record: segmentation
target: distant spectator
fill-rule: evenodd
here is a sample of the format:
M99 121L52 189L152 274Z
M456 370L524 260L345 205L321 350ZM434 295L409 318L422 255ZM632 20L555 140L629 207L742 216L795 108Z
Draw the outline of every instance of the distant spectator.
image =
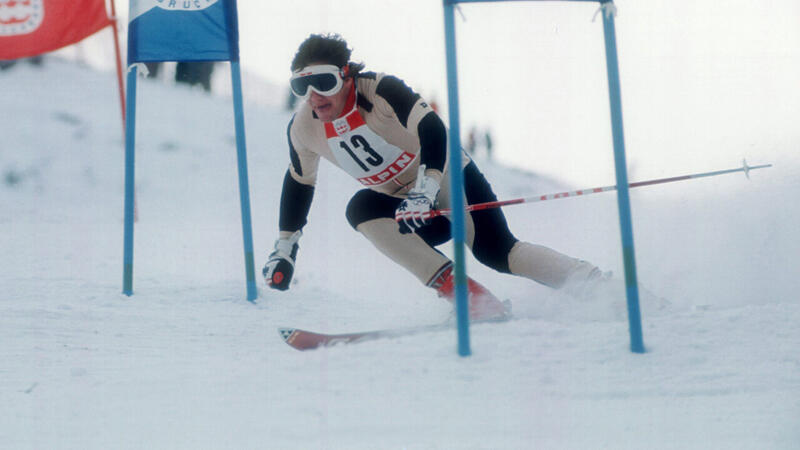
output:
M486 128L484 136L484 141L486 150L486 154L487 158L491 160L493 157L493 141L491 131L489 128Z
M475 138L476 131L474 126L469 129L468 135L466 141L466 150L469 155L474 155L476 148L476 136Z
M35 66L40 66L43 64L44 58L42 55L37 55L32 57L15 60L0 60L0 70L5 70L10 68L14 66L17 62L22 61L26 61Z
M147 79L148 78L157 78L159 74L162 63L160 62L147 62L145 63L144 63L148 71Z
M177 62L175 78L176 82L189 84L190 86L201 85L206 92L211 92L211 77L213 70L214 62L199 61L201 62Z

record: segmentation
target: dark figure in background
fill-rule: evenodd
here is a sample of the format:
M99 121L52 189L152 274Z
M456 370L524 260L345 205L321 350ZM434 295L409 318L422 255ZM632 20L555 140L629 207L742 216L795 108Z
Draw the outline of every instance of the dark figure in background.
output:
M476 135L475 137L476 132L475 127L470 127L467 137L466 142L466 150L469 155L474 155L476 148Z
M162 63L160 62L146 62L145 65L148 71L147 78L157 78L159 74Z
M201 61L199 62L177 62L175 77L176 82L189 84L190 86L201 85L206 92L211 92L211 77L213 70L214 62Z
M0 70L4 70L8 69L12 67L19 61L26 61L35 66L41 66L43 63L43 55L37 55L35 56L21 59L17 60L0 60Z
M491 133L490 129L487 128L485 131L484 139L486 150L486 155L488 160L491 160L493 157L493 142Z

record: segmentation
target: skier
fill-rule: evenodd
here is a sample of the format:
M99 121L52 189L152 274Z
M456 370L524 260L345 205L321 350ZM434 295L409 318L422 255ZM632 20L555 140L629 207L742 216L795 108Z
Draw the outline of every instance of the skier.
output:
M262 273L272 289L287 290L292 278L302 233L312 201L320 156L341 168L366 186L350 199L345 214L351 226L374 244L376 248L452 303L455 295L452 262L434 247L451 239L449 221L446 217L427 218L432 209L451 207L446 128L429 104L396 76L364 71L364 63L350 62L351 50L339 34L312 35L300 44L291 65L291 89L304 102L288 124L289 167L284 178L280 203L279 236ZM499 208L469 212L465 217L466 242L478 261L498 271L525 277L553 288L579 292L603 275L594 265L541 246L518 240L510 231L503 213ZM468 277L469 314L472 319L498 319L508 315L506 307L484 286ZM497 200L489 184L470 157L461 151L466 205Z

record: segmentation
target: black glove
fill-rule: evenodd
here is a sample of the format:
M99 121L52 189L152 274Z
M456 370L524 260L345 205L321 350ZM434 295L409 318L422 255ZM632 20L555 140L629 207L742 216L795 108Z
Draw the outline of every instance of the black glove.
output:
M271 288L281 290L287 290L293 275L295 260L299 247L298 242L303 233L298 230L288 238L284 238L276 240L273 252L269 255L269 259L262 270L263 275L267 284Z

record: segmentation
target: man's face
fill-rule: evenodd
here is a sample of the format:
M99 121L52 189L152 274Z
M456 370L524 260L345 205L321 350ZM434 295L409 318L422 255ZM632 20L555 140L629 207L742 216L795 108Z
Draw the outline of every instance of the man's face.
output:
M336 94L329 96L324 96L314 91L312 91L307 101L320 120L324 122L330 122L339 117L342 113L348 97L353 82L353 78L346 78L341 89Z

